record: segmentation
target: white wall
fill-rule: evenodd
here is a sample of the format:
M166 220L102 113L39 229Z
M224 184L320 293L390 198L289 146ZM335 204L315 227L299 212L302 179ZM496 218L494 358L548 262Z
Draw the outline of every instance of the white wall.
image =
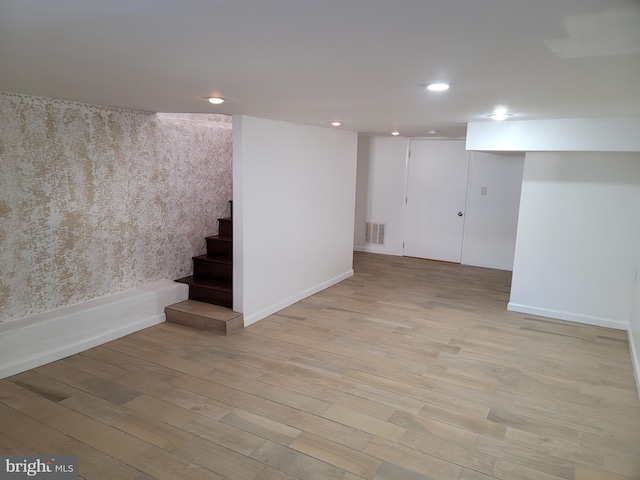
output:
M521 184L524 162L524 154L500 154L477 152L472 152L470 163L462 259L463 264L506 270L512 270L515 247Z
M628 118L599 118L522 121L509 120L502 122L489 121L468 123L466 149L478 151L524 151L528 152L539 151L584 151L635 152L640 151L640 117L630 117Z
M234 310L243 312L245 325L249 325L293 303L352 275L357 146L357 133L338 129L315 127L237 115L233 122L234 144Z
M357 184L354 248L357 251L361 251L394 255L402 255L403 246L402 227L405 183L406 161L408 142L407 138L395 137L382 137L360 136L358 140ZM367 222L385 224L385 245L365 244L365 226Z
M633 299L637 292L638 248L640 244L640 153L604 153L548 152L526 154L519 216L514 268L509 309L517 311L605 326L627 329L633 312ZM637 327L637 314L633 324Z

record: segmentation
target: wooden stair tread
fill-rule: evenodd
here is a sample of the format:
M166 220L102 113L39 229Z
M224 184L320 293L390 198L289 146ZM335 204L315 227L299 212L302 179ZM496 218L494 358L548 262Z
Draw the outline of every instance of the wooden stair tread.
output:
M198 301L190 299L165 307L165 314L168 322L181 324L190 327L209 331L213 331L227 335L232 333L244 327L243 319L243 315L228 308Z
M203 288L223 291L226 292L232 292L232 285L227 281L212 278L188 276L174 281Z
M192 257L195 261L196 260L214 263L220 263L229 265L233 265L233 260L221 254L215 255L208 254Z
M204 238L207 240L217 240L227 242L233 242L233 237L229 236L226 236L215 235L211 236L208 236Z
M165 307L177 311L198 315L216 320L227 321L232 320L242 315L241 313L233 311L232 309L220 306L193 300L187 300Z

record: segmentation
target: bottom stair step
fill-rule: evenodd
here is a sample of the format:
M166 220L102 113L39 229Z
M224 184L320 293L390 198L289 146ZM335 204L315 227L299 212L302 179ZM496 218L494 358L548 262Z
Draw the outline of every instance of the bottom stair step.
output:
M199 329L221 333L223 335L228 335L243 328L243 315L228 308L223 307L193 300L188 300L165 307L166 321L176 323Z

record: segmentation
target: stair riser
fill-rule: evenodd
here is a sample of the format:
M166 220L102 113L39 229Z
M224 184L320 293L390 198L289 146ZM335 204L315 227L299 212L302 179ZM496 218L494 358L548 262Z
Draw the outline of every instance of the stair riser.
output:
M189 299L195 300L231 308L233 308L233 296L231 292L227 292L215 290L200 287L193 285L189 285Z
M218 279L227 279L231 282L233 270L233 266L228 264L215 263L203 261L200 261L194 258L194 270L193 275L197 277L202 277Z
M228 219L218 219L219 225L219 236L223 237L232 238L233 234L232 222Z
M231 242L226 241L214 238L206 238L207 253L208 255L221 256L231 259L233 258L233 246Z

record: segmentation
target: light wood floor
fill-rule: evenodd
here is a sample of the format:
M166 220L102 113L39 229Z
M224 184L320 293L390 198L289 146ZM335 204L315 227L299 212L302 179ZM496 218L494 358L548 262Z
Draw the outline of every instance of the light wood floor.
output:
M605 480L640 479L640 412L625 332L506 312L510 275L506 272L397 257L355 254L355 276L226 338L166 323L0 382L0 453L78 453L81 477L88 480L213 479L246 480L338 479L413 480Z

